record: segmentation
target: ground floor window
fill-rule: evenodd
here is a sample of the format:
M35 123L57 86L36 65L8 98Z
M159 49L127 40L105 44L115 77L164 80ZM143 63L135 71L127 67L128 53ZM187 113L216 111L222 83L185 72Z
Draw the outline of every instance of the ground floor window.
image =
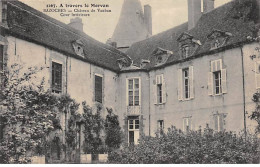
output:
M140 124L139 117L129 117L128 120L128 142L130 145L137 144L139 139L139 135L140 131L139 133Z

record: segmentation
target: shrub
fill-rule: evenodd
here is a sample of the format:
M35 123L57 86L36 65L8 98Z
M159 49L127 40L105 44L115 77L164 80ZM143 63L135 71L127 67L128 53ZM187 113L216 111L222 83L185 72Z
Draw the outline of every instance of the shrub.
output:
M167 133L159 137L145 137L139 141L139 145L132 147L125 147L120 150L115 151L110 154L108 158L109 163L119 163L142 164L152 164L157 163L164 164L168 163L185 164L195 164L230 163L255 163L259 158L257 149L258 147L258 142L256 137L252 136L248 136L246 142L242 136L238 136L230 132L221 132L213 133L213 130L208 128L204 129L204 134L201 130L197 131L192 131L185 135L182 131L176 129L175 127L169 128Z

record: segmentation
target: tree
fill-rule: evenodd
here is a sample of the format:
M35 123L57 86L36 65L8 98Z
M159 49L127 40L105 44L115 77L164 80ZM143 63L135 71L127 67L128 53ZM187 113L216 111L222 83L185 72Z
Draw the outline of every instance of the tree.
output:
M121 128L119 124L118 116L113 113L113 109L109 108L107 108L108 115L106 116L105 123L105 135L106 133L105 139L105 143L108 147L110 152L116 149L120 148L120 146L122 142L122 133Z
M256 105L255 109L249 117L251 120L255 120L257 122L257 126L255 131L257 132L255 133L260 133L260 93L255 93L253 96L252 101L256 103Z
M84 114L83 112L84 132L83 130L84 136L84 152L91 153L92 155L93 156L92 159L98 159L93 157L97 157L98 154L104 150L104 144L102 140L102 132L104 128L104 120L101 115L102 105L98 103L96 106L96 111L93 111L93 108L87 106L85 102L82 102Z
M42 137L45 136L56 129L61 129L59 119L57 119L57 112L53 109L57 102L57 98L49 92L44 90L44 77L39 84L33 83L32 79L37 77L35 74L44 68L30 67L25 73L21 74L22 67L18 64L14 64L9 71L5 71L3 74L4 87L2 91L2 96L0 104L1 108L0 116L2 119L1 123L4 128L4 138L0 144L0 159L1 163L29 163L31 155L36 152L35 148L44 148L45 138Z
M64 129L60 124L60 117L61 113L65 113L65 117L70 112L69 131L65 134L68 147L72 147L72 142L71 135L71 131L73 131L75 121L79 116L77 112L79 104L68 95L55 95L45 88L45 81L43 77L38 84L37 79L38 72L42 71L45 68L30 67L22 74L23 68L19 65L14 63L9 71L5 71L3 74L4 87L2 91L2 95L0 101L0 110L1 126L4 130L4 138L0 143L0 163L29 163L31 160L31 156L36 154L47 155L46 147L51 143L46 139L51 133L57 130L64 130L66 132L66 124ZM52 141L56 141L60 139L56 135Z

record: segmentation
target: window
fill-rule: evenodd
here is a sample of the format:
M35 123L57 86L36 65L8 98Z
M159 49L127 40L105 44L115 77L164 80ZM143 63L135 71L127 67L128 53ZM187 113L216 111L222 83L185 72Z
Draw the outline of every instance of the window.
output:
M222 131L225 129L226 121L225 123L226 114L222 114L224 113L220 114L216 114L212 117L214 117L214 125L215 131L219 131L217 132Z
M128 122L128 129L131 130L139 130L139 119L129 119Z
M183 100L189 100L194 98L193 74L193 66L188 67L190 68L179 69L178 72L178 98L180 101Z
M140 104L140 85L139 81L140 82L139 78L134 78L136 79L128 79L128 106L139 106Z
M57 63L53 62L52 63L52 92L57 93L62 93L62 64Z
M190 131L191 129L192 131L192 126L191 117L185 117L187 118L183 118L183 130L185 133Z
M157 96L158 103L162 103L162 84L157 84L157 95L158 97Z
M154 92L155 104L162 104L166 103L166 88L163 74L159 75L156 75L156 79L154 87Z
M158 129L159 135L162 135L164 131L164 120L158 120L157 123L158 127L157 125Z
M182 46L182 54L183 58L185 58L189 57L189 50L190 50L189 46L185 45L186 46Z
M215 71L217 72L213 72L214 82L214 89L215 87L214 92L217 96L218 95L222 93L221 86L221 71Z
M183 72L184 86L184 97L185 99L189 99L190 97L190 86L189 82L190 84L189 77L189 69L184 69Z
M223 69L222 66L222 61L220 58L219 60L211 61L211 72L209 72L208 77L208 94L211 95L220 95L226 93L227 93L226 74L226 69Z
M103 99L102 101L103 97L103 85L102 87L103 83L103 79L102 76L95 75L95 101L101 103L102 103Z

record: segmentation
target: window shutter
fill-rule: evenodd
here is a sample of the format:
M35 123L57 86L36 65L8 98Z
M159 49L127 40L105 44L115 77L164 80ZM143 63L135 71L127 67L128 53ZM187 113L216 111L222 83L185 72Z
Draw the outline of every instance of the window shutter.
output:
M214 72L215 70L215 61L211 61L211 72Z
M162 84L162 103L166 103L167 99L167 98L166 95L167 97L166 92L166 85L164 81Z
M260 88L260 62L256 62L255 65L255 75L256 89Z
M95 101L100 102L98 103L102 103L102 77L98 76L95 75Z
M222 69L221 72L221 81L222 93L227 93L227 78L226 69Z
M213 74L214 73L210 72L208 74L208 95L213 95Z
M182 92L183 88L182 89L183 85L182 72L182 69L178 69L178 100L181 100L179 101L183 100L183 90Z
M193 70L193 66L190 66L189 69L189 75L190 89L190 99L193 99L194 97L194 83Z
M154 100L154 104L158 104L157 91L157 84L156 84L154 85L153 86Z
M218 59L220 60L216 60L216 70L214 71L220 71L222 68L222 59Z

